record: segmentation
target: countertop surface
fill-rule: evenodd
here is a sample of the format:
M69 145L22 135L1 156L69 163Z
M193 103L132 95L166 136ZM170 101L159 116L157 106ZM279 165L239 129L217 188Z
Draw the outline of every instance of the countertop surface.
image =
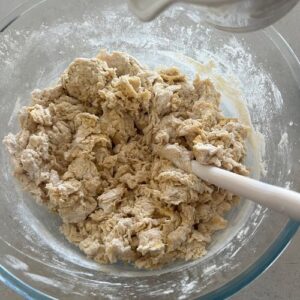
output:
M290 244L285 251L273 265L263 274L253 282L242 290L230 298L233 300L262 300L273 299L271 300L282 299L296 300L300 299L300 232L298 232ZM298 57L300 58L300 2L288 15L275 24L275 26L286 39L293 49ZM0 18L2 18L8 14L11 10L24 1L21 0L0 0ZM22 298L0 283L0 299L15 300L19 300Z

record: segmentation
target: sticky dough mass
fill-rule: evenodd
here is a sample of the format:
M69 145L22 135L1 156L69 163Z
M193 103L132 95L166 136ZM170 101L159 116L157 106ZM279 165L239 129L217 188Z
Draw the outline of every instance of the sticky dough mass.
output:
M191 83L176 67L152 71L140 65L135 59L124 53L114 52L110 54L103 51L95 58L89 59L81 58L75 59L64 73L55 87L33 91L31 105L23 107L20 112L21 131L16 134L9 134L4 141L12 157L15 175L24 187L41 203L60 216L63 224L61 230L69 241L77 245L89 257L100 263L129 262L140 268L155 268L178 259L189 260L203 256L214 232L225 228L227 223L223 216L239 199L225 190L216 187L176 167L169 161L159 156L156 150L166 146L203 164L214 165L245 176L249 173L243 163L246 151L244 142L248 129L236 119L224 117L219 108L220 96L210 80L201 80L198 75Z

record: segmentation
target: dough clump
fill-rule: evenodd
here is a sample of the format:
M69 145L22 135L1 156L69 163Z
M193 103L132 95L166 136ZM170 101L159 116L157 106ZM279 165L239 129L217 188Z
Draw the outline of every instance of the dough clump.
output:
M210 80L201 80L197 75L192 83L176 67L168 68L157 71L152 71L140 65L135 59L124 53L118 52L108 53L103 51L95 58L89 59L81 58L75 59L64 73L55 87L33 91L31 105L23 107L20 112L20 132L6 136L4 141L13 161L15 175L25 189L31 193L39 203L45 204L52 211L59 214L62 220L61 230L68 240L76 245L89 257L100 263L130 262L139 268L156 268L178 259L189 260L203 256L214 232L226 228L227 222L223 216L239 199L230 193L206 182L176 167L168 160L159 156L159 149L166 147L176 154L185 155L187 160L194 159L203 164L215 165L239 174L248 175L248 171L242 163L246 153L244 144L248 128L234 118L226 118L219 109L220 96Z

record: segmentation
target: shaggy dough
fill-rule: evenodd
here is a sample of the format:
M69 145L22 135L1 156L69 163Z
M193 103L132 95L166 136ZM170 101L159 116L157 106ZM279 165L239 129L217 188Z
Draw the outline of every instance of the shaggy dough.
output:
M177 259L191 260L203 256L214 232L226 227L227 222L223 217L225 212L229 211L238 198L225 190L216 187L176 167L169 161L159 156L157 150L161 147L169 147L174 154L185 154L187 160L196 159L203 164L211 164L244 175L249 174L242 162L245 156L245 140L248 129L236 119L224 117L219 108L220 96L210 80L202 80L197 76L192 83L176 68L169 68L156 72L141 66L135 59L124 53L114 52L110 54L103 51L94 59L77 58L67 69L55 87L43 90L35 90L32 94L32 105L21 108L20 115L21 131L15 135L10 133L4 140L13 160L15 175L26 190L36 197L37 201L46 205L50 210L59 214L63 223L61 230L69 241L77 245L89 257L100 263L113 263L119 260L133 263L140 268L156 268Z

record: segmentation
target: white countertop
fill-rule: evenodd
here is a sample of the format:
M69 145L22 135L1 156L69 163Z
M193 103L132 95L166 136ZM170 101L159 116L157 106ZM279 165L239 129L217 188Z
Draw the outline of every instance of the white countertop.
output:
M248 286L235 295L230 298L233 300L264 300L273 299L271 300L282 299L296 300L300 299L300 232L298 232L286 250L272 266L267 271ZM300 2L292 11L275 25L278 30L283 35L294 50L298 57L300 58ZM6 15L19 4L22 3L22 0L0 0L0 19ZM0 299L17 300L21 299L21 298L2 284L0 282Z

